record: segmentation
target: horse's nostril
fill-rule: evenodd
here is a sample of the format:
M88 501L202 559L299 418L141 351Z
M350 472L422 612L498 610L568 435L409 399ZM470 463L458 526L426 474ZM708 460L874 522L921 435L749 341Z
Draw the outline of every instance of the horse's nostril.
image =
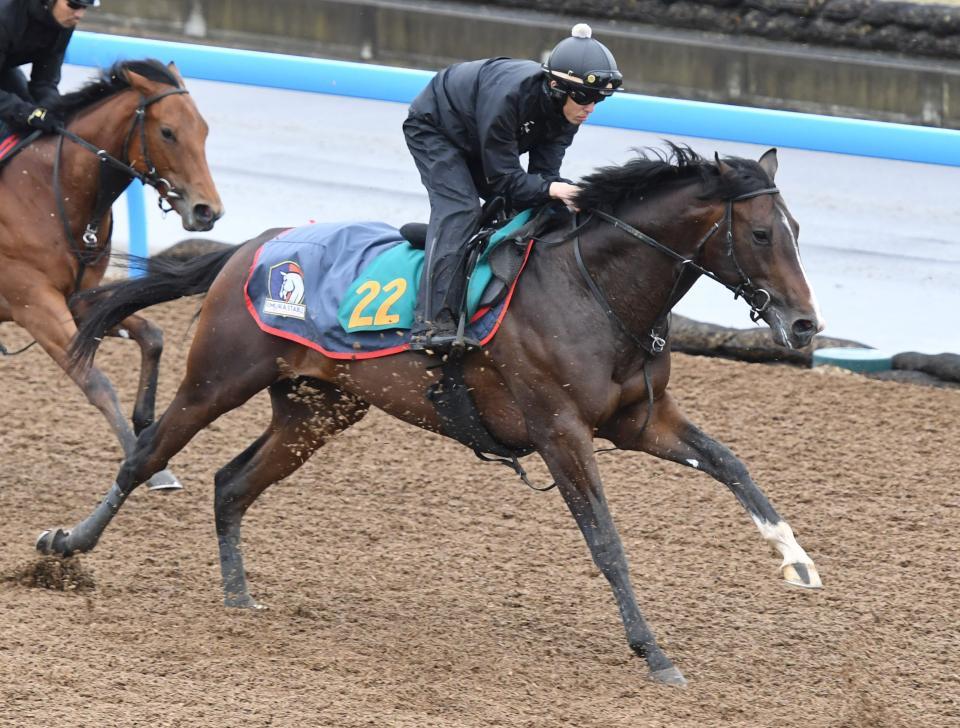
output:
M793 322L792 327L793 334L800 339L809 340L816 333L817 329L816 324L812 321L808 319L798 319Z
M214 218L213 210L209 205L203 204L196 204L193 209L195 219L201 222L206 223L211 222Z

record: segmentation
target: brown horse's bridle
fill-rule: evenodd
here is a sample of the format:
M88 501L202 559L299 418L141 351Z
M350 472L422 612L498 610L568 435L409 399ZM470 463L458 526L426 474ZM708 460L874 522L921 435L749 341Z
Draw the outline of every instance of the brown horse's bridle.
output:
M116 158L65 128L60 128L54 165L54 193L65 234L80 263L75 288L78 289L86 266L97 262L105 251L105 247L91 259L85 254L93 251L97 247L100 222L116 197L129 183L132 178L156 189L159 194L158 205L162 211L169 212L173 207L164 207L163 201L180 198L180 194L169 181L159 175L150 157L146 139L145 120L147 107L170 95L190 93L185 88L172 88L149 97L141 97L124 140L123 153L124 161ZM101 175L94 212L83 233L84 250L81 250L73 234L63 199L60 181L60 164L64 137L94 153L103 164L119 173L119 177L104 182L104 175ZM145 172L141 172L129 162L129 152L131 140L138 129Z
M576 236L574 247L577 264L589 288L610 319L642 349L654 355L663 351L666 341L662 332L666 329L666 317L675 302L674 297L686 270L690 270L714 280L733 292L735 298L743 297L751 309L751 320L757 321L771 302L770 293L754 284L737 259L732 228L734 203L760 196L779 194L778 187L769 187L742 194L727 200L724 216L713 225L698 242L693 256L688 258L666 246L620 219L601 210L592 210L590 214L596 216L644 243L680 262L680 271L675 279L665 309L657 318L651 331L649 344L637 338L613 310L602 290L586 267L580 249L580 235ZM696 262L708 241L725 225L726 256L730 258L740 278L739 285L728 284L711 271Z

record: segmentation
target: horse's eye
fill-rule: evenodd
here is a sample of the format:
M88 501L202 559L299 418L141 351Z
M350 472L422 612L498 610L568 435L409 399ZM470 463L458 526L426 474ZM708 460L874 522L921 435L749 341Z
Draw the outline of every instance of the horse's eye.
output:
M164 139L170 141L175 141L176 137L174 133L170 128L166 127L161 127L161 134Z
M769 233L765 230L753 230L753 239L756 244L761 245L768 245L771 243Z

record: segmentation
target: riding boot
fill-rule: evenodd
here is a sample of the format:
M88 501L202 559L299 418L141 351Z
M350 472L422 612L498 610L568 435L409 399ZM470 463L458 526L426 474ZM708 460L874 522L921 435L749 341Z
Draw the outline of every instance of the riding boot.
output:
M446 291L434 281L429 281L429 286L424 293L428 303L434 304L429 309L434 312L431 321L418 311L411 333L410 350L431 350L444 353L454 347L466 348L479 346L479 342L465 336L466 322L465 317L466 267L470 252L464 249L457 257L455 264L448 272L451 276Z

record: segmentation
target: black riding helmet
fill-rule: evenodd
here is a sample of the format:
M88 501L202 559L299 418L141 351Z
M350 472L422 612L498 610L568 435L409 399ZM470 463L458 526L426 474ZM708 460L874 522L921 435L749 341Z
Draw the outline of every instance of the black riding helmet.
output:
M555 46L542 66L549 80L557 82L555 86L580 105L598 102L611 95L622 86L622 76L610 51L600 42L592 38L592 29L586 23L578 23L571 29L571 37L562 40Z

